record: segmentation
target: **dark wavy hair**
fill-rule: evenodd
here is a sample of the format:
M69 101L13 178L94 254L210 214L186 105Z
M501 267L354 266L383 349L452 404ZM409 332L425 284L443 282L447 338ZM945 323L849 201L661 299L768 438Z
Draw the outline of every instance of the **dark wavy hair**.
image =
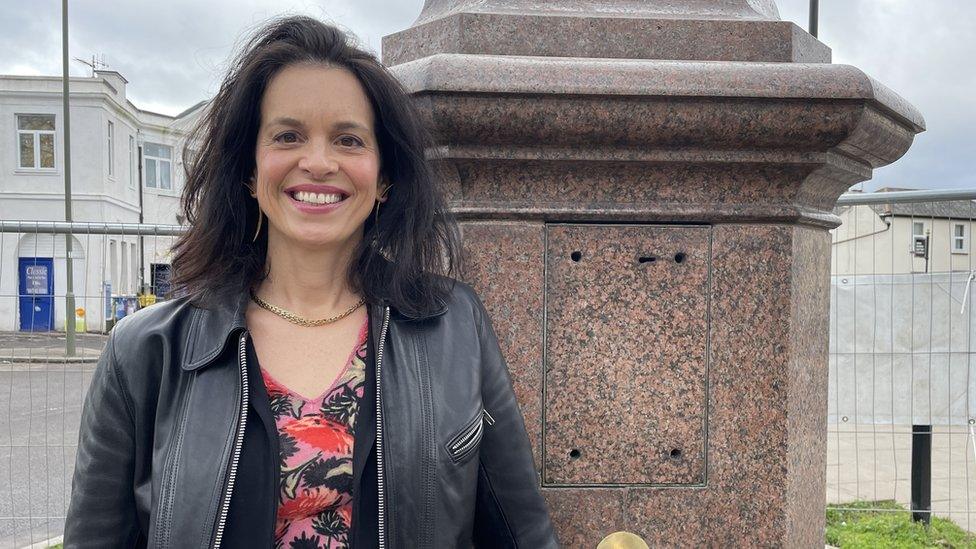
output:
M351 261L347 281L371 303L387 303L409 316L418 316L440 306L463 270L459 231L436 176L424 153L434 144L428 126L401 85L372 54L356 47L341 30L307 16L291 16L270 20L251 37L233 61L217 93L183 146L187 179L180 206L189 228L174 246L173 287L178 295L189 294L194 302L203 306L228 292L240 292L266 277L267 223L254 243L259 205L244 185L255 169L254 149L260 122L260 104L268 83L282 68L295 63L316 63L348 69L363 84L373 109L380 155L380 172L392 185L374 226L373 214L365 221L363 238Z

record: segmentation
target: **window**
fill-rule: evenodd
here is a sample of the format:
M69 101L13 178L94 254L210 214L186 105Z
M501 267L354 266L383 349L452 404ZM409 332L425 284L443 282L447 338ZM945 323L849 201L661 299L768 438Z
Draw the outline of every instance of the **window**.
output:
M966 230L966 223L953 223L952 244L952 252L961 253L966 253L968 250L968 246Z
M116 240L110 238L109 243L109 254L110 264L109 279L112 285L112 287L116 289L116 293L121 293L122 291L119 284L118 267L118 255L116 243Z
M118 287L118 293L131 293L130 284L129 269L128 269L130 258L130 244L122 240L120 243L121 256L120 260L121 272Z
M914 243L917 238L925 238L925 226L924 222L920 221L914 221L912 225L912 247L914 247Z
M922 221L912 221L912 235L909 250L915 257L924 257L926 254L926 249L927 245L925 231L925 223Z
M141 289L139 286L140 279L139 256L137 244L133 242L131 249L131 253L130 257L131 261L131 278L132 276L131 286L133 289L132 293L137 293Z
M55 169L55 116L44 114L17 114L18 162L18 167L22 169L51 170Z
M108 121L107 129L108 129L107 141L108 155L108 172L109 176L114 175L114 125L112 121Z
M131 134L128 139L129 170L129 187L135 189L135 184L137 172L135 146L135 138Z
M173 190L172 179L172 147L153 143L145 143L144 148L145 170L145 183L146 187L168 190Z
M924 222L915 221L917 222L913 222L913 236L924 236Z

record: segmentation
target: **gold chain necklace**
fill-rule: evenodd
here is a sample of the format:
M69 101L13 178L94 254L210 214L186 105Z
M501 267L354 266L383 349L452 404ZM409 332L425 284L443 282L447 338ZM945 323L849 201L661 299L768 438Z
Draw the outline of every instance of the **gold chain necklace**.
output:
M249 290L250 296L255 303L261 307L293 323L307 327L314 327L335 322L347 316L357 309L365 303L365 297L361 298L358 303L339 315L329 318L314 320L306 319L286 310L268 303L259 298L254 292L253 288Z

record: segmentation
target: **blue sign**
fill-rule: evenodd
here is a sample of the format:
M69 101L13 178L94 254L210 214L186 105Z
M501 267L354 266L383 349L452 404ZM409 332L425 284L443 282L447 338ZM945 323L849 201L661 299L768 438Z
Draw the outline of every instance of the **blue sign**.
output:
M53 258L20 257L19 262L19 313L21 330L33 332L42 331L49 331L54 329L54 306Z

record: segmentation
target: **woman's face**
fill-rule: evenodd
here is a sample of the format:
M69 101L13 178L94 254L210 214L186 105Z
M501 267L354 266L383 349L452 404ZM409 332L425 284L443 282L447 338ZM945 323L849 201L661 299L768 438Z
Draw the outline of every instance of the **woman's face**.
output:
M370 102L358 79L346 69L314 64L294 64L281 69L267 85L260 107L260 122L255 149L254 195L268 220L268 248L279 246L310 249L334 248L350 251L361 240L363 223L373 208L378 192L380 158Z

